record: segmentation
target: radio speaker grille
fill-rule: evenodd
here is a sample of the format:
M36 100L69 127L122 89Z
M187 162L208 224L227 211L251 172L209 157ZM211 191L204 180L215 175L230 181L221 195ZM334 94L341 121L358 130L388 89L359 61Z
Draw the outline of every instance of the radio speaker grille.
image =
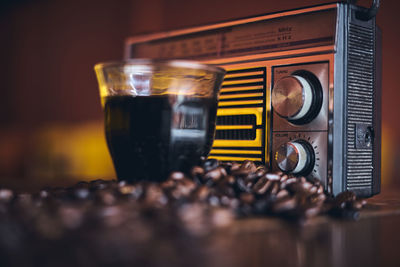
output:
M215 140L211 151L209 157L222 160L241 161L248 159L259 162L265 162L265 127L266 89L266 68L261 66L236 69L228 69L220 91L220 97L218 105L218 114L217 118Z
M356 135L357 125L363 125L366 127L372 127L373 123L374 71L374 33L373 29L350 23L349 28L348 57L348 61L347 116L347 164L346 173L347 180L346 182L347 190L370 190L372 185L373 173L373 146L360 148L356 144L357 139Z

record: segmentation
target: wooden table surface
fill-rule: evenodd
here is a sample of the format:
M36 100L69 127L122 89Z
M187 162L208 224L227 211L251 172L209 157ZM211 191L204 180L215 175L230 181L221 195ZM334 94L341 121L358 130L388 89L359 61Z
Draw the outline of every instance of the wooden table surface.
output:
M369 199L367 207L361 211L359 220L355 221L336 219L320 216L307 222L301 226L275 218L256 218L239 220L229 227L225 229L217 231L209 238L209 253L207 257L209 266L357 266L400 266L400 188L383 189L381 194Z

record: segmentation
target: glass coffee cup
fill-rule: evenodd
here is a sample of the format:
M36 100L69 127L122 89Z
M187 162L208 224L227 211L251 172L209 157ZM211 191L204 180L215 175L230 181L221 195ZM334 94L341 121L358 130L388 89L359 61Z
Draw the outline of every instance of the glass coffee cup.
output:
M193 61L175 60L168 61L139 59L124 61L95 64L95 70L99 85L101 100L104 112L106 141L111 155L118 179L131 182L140 180L157 181L164 181L170 172L175 171L187 172L194 166L199 164L202 158L208 155L214 138L218 98L218 93L225 73L223 69L213 66L201 64Z

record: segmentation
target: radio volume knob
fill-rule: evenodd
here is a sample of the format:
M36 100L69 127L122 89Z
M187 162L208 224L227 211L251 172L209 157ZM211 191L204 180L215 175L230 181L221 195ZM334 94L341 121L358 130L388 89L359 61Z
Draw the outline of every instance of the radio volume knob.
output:
M322 89L318 79L312 73L305 71L298 71L289 76L285 76L276 82L272 90L271 96L273 109L280 116L295 124L304 124L309 122L316 117L321 107L322 101Z
M314 152L311 146L305 141L300 140L289 142L284 144L279 147L275 154L275 159L278 167L284 172L298 174L308 175L313 167L314 163Z

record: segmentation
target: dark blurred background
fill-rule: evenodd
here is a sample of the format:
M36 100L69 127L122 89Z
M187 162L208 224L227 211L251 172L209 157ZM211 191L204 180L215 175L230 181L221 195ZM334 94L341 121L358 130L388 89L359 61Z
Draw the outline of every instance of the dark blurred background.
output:
M282 0L278 1L254 0L208 0L198 1L176 0L124 0L118 1L98 0L1 0L0 5L0 85L1 89L0 106L0 186L10 186L16 188L26 188L30 186L57 185L66 185L82 179L114 178L114 174L103 136L102 113L93 67L96 62L122 59L124 40L129 36L195 26L306 6L332 2L320 0ZM376 18L383 32L383 100L382 107L383 143L382 178L384 186L399 183L400 163L400 127L399 120L400 77L397 73L400 37L399 0L381 0L381 8ZM369 6L371 1L359 0L360 5Z

